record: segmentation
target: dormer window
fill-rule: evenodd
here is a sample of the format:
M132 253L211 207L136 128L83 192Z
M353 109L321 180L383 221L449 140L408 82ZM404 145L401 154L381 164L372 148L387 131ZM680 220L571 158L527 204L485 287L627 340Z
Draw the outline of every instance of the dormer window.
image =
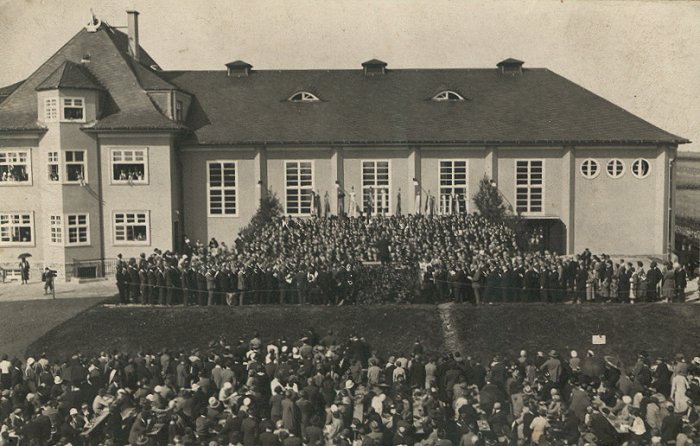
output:
M446 101L462 101L465 99L461 95L453 91L447 90L439 93L435 95L431 100L441 102Z
M84 121L85 111L85 107L83 98L62 98L63 120L66 121Z
M317 102L321 100L318 97L311 93L305 91L301 91L296 93L289 98L288 101L293 102Z

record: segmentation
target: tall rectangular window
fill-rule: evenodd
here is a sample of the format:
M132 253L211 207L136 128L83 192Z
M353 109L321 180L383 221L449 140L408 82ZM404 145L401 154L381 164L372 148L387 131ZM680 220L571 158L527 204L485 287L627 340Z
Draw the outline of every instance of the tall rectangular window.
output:
M544 164L542 160L516 160L516 209L518 213L531 214L539 214L543 212L543 188Z
M33 244L33 217L31 212L24 212L22 213L0 213L0 245L8 246L11 245L29 245Z
M441 214L450 214L467 212L467 160L447 160L440 162L439 204L438 212Z
M286 213L289 215L311 215L313 206L312 202L313 198L313 163L310 161L287 161L285 164L285 181Z
M84 246L90 244L89 233L89 214L70 214L66 216L66 234L67 232L66 243L67 246Z
M49 224L50 236L50 244L61 245L63 242L63 234L62 215L51 215Z
M58 120L58 98L45 98L44 103L44 122L54 122Z
M65 152L65 168L66 182L77 183L87 183L86 168L86 155L84 150L72 150Z
M176 101L175 110L175 120L178 121L182 121L183 119L183 102L179 100Z
M48 180L51 182L56 182L60 181L60 165L59 152L55 151L51 151L53 152L48 152Z
M209 216L237 215L237 163L234 161L208 161L208 204Z
M390 213L390 180L389 161L362 161L362 168L363 211L366 215L385 215Z
M30 154L28 150L0 150L0 184L17 183L30 183L31 166L30 163Z
M111 149L112 179L113 184L125 183L132 184L145 184L148 180L148 164L147 149Z
M113 221L114 235L114 240L116 244L123 244L146 245L150 243L150 222L148 212L144 211L138 211L128 212L115 212Z
M62 98L63 120L68 121L85 121L84 104L84 100L81 98Z

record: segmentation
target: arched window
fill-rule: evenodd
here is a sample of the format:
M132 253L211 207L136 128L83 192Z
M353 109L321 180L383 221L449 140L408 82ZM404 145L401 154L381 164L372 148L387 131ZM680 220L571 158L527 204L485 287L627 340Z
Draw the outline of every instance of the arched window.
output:
M598 176L600 172L599 164L596 160L592 159L587 159L582 162L580 167L580 171L583 177L588 179L592 179Z
M619 159L610 159L607 164L607 171L608 175L612 178L619 178L623 176L625 170L625 166L623 161Z
M316 102L321 100L318 97L311 93L304 91L300 91L291 96L288 100L288 101L295 102Z
M446 90L435 95L432 99L434 101L440 101L438 102L447 101L462 101L465 99L460 95L454 91Z
M640 158L634 161L632 165L632 174L637 178L642 179L647 177L650 173L650 163L645 159Z

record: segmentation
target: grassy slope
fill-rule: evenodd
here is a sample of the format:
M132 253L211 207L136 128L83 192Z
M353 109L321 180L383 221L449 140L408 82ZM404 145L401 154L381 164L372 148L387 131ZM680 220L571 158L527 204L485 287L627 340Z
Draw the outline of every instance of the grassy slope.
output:
M443 339L437 307L427 306L387 306L368 307L246 307L242 308L216 307L161 308L113 307L96 307L57 327L30 345L27 352L34 354L45 351L54 357L64 357L77 351L90 354L109 349L116 349L134 352L141 349L154 350L165 347L190 349L205 346L223 334L231 342L242 337L248 340L257 330L265 340L285 336L291 339L298 339L303 329L313 327L323 336L329 328L344 338L354 332L363 336L382 353L408 352L417 335L421 335L427 347L434 351L443 347Z
M454 309L453 313L456 330L465 346L465 351L479 355L485 360L497 353L513 355L523 348L530 351L556 349L561 352L575 349L581 353L591 348L598 353L614 353L631 362L640 350L646 350L652 354L669 356L678 352L683 352L691 357L697 356L700 345L700 305L647 304L643 305L515 305L473 308L464 306ZM592 334L603 334L607 336L607 346L592 346L591 339Z
M45 334L28 348L29 353L48 352L54 357L64 357L77 351L89 354L113 348L134 352L140 349L152 350L168 347L189 349L204 346L222 334L232 341L241 337L249 339L256 330L266 339L279 337L298 338L304 328L314 326L321 335L330 327L343 337L353 333L364 335L369 342L383 354L407 352L416 336L421 336L430 351L444 351L442 328L436 307L424 306L331 307L309 307L183 308L110 308L98 306L82 313ZM476 308L465 305L454 305L452 309L455 330L465 354L488 358L496 353L515 354L521 349L546 351L553 348L563 351L574 349L581 351L591 348L600 353L615 353L631 361L639 350L644 349L655 355L671 355L680 351L696 357L700 346L700 305L523 305L513 304L505 306L487 306ZM605 334L609 343L605 346L591 346L592 334Z
M77 314L103 300L105 298L79 298L73 299L63 298L56 300L37 300L4 302L0 303L0 354L6 353L12 356L21 357L30 342L44 334L53 327L72 318Z

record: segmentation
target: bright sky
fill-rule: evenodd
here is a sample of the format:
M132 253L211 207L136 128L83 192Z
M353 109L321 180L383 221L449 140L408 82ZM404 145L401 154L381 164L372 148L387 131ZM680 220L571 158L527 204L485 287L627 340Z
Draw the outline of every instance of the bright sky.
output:
M503 58L514 57L525 61L525 67L547 67L664 129L696 142L681 148L700 151L700 2L668 1L619 1L399 0L126 0L122 1L48 0L0 0L0 87L25 78L87 23L90 6L98 17L113 25L126 25L125 8L134 7L140 11L140 43L164 69L224 69L224 63L241 58L259 69L296 68L359 68L362 62L374 57L387 61L389 68L460 67L492 67Z

